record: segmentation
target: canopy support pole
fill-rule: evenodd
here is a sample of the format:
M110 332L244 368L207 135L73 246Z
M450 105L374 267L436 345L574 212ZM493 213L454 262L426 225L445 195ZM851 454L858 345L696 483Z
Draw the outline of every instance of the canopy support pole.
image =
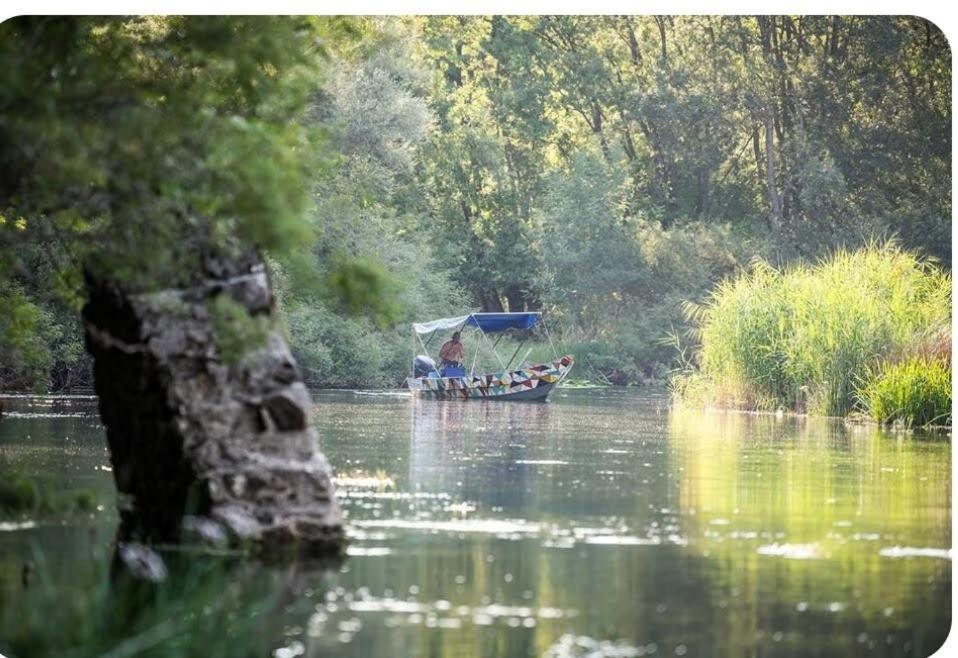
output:
M515 351L506 366L506 370L510 368L515 358L526 341L525 338L518 344Z
M417 333L416 337L418 338L419 342L428 357L428 349L427 345L423 342L421 337Z
M533 348L534 347L529 347L519 362L517 362L517 367L520 367L522 363L527 362L528 357L531 352Z
M423 349L424 356L429 356L428 348L426 344L422 340L421 336L413 330L415 335ZM414 352L415 350L415 339L414 341Z
M472 364L470 370L470 377L474 376L475 369L478 357L479 350L481 345L481 341L477 341L476 347Z
M485 340L489 345L492 351L504 372L507 368L503 363L501 358L495 348L489 340L485 332L480 328L482 327L477 327Z
M547 338L548 338L551 347L553 351L554 357L557 361L559 359L559 355L556 349L551 336L545 323L546 322L541 322L542 326Z

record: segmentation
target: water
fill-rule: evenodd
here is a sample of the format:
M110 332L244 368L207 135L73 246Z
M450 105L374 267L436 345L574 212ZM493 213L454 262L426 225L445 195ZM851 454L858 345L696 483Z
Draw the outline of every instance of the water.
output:
M664 394L625 390L560 390L550 404L415 401L399 393L317 392L316 420L324 450L336 469L339 494L349 522L349 557L341 564L276 565L167 552L174 576L160 592L109 580L114 497L108 457L92 399L6 398L9 415L0 421L0 477L14 469L55 480L63 490L94 489L103 511L16 520L0 527L0 653L19 655L90 655L113 649L113 655L438 656L926 656L941 644L951 625L951 450L946 436L890 433L831 420L670 411ZM22 586L24 562L30 562L29 587Z

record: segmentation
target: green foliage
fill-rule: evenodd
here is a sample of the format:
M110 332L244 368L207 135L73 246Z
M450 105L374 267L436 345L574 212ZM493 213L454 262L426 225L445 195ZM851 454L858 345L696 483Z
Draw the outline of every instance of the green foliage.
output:
M516 241L529 263L525 235L550 172L565 170L582 152L596 154L624 175L624 195L618 216L642 215L666 226L689 219L765 225L783 247L810 255L857 235L860 225L901 233L905 243L949 260L950 51L942 33L929 22L914 17L710 16L682 17L635 17L538 16L534 17L443 17L425 21L422 54L436 73L440 128L435 149L424 158L443 232L468 256L462 278L477 295L490 286L523 285L520 273L483 273L482 263L506 261Z
M62 339L41 330L55 324L46 309L77 311L82 301L82 269L134 289L153 290L189 284L202 273L203 256L211 252L240 253L252 247L288 260L304 289L347 313L367 312L383 323L395 316L394 289L382 268L346 247L333 268L317 267L316 237L332 222L311 195L317 180L328 180L340 153L360 152L375 141L381 161L407 172L411 166L407 141L418 139L428 125L426 104L413 96L398 106L407 87L386 74L351 78L354 67L344 55L336 63L342 68L326 78L331 58L364 34L351 19L292 17L153 17L16 18L0 25L0 105L6 118L0 130L0 275L11 275L44 298L43 304L14 299L5 291L2 306L17 308L16 325L0 339L5 368L0 382L17 388L51 381L69 386L77 380L82 335L76 320L66 324ZM221 298L211 306L217 342L224 359L233 363L261 340L267 328ZM317 114L326 81L336 94L332 112ZM377 130L373 108L385 117ZM370 161L357 156L357 170Z
M18 389L40 388L46 386L53 361L52 345L59 337L59 332L51 313L34 302L19 287L0 284L0 387Z
M133 577L122 568L110 569L115 546L108 536L91 535L88 557L79 572L63 579L57 559L38 550L33 552L28 587L17 587L20 606L3 606L1 622L8 631L0 641L0 650L9 655L28 657L54 655L77 658L93 655L114 658L188 656L206 657L261 656L270 654L283 640L283 618L272 613L278 608L289 609L279 602L278 592L282 592L282 577L288 573L259 564L245 565L231 557L168 553L162 554L170 575L161 583L144 582ZM306 606L293 603L293 608L308 618Z
M710 288L755 257L781 265L865 246L872 236L890 237L951 267L951 52L937 27L919 17L745 16L440 16L366 19L221 17L20 17L0 26L0 222L0 274L18 286L52 331L37 338L49 354L2 376L16 386L41 385L51 370L58 386L85 381L79 325L72 317L81 302L83 268L145 288L173 287L194 276L207 250L265 249L284 289L277 291L296 351L319 384L396 382L409 366L403 329L385 325L467 310L545 310L560 340L595 377L630 382L657 380L676 352L662 337L688 328L681 302L702 299ZM844 406L782 381L768 383L769 394L802 405Z
M349 19L293 17L18 17L0 24L0 184L0 307L15 310L0 339L0 385L18 388L88 384L77 312L83 300L83 271L137 290L154 290L196 282L207 253L245 253L251 248L282 254L311 242L316 225L306 220L312 179L329 165L326 127L306 120L310 98L323 78L325 64L337 46L358 36ZM234 356L235 346L223 335L226 352ZM21 292L12 293L8 277Z
M55 482L30 478L14 472L0 481L0 516L22 516L69 512L90 512L96 507L97 501L96 495L91 491L83 490L65 492L61 491Z
M594 154L578 156L569 172L551 178L542 213L540 243L548 246L548 255L537 274L536 286L564 340L590 377L621 384L662 380L674 350L661 340L672 326L683 326L682 300L703 296L711 283L731 271L751 242L741 231L734 235L728 226L690 222L666 228L642 216L621 215L629 193L626 176Z
M214 339L219 355L226 364L235 365L247 354L265 345L271 328L271 321L266 315L251 315L247 309L227 295L220 294L208 305L214 335Z
M896 363L885 363L876 368L865 377L865 381L858 392L860 407L875 421L883 424L900 423L906 427L935 425L952 426L952 388L950 363L939 360L929 360L923 357L911 357Z
M38 495L35 484L31 480L19 475L15 475L0 482L0 511L6 514L12 513L31 512L37 507Z
M469 291L484 311L522 310L535 300L532 279L539 264L541 248L533 239L535 201L541 192L548 151L547 137L551 122L544 105L545 81L537 78L532 58L535 42L531 34L504 17L479 18L439 17L425 21L419 52L434 75L433 95L438 127L422 152L424 188L429 191L428 206L431 215L430 240L445 262L454 265L457 281Z
M395 21L374 20L374 29L361 60L336 60L336 72L324 86L312 110L313 119L330 122L329 140L335 149L337 168L318 178L314 196L314 222L321 227L316 243L290 257L279 258L272 264L273 280L295 355L309 384L326 386L397 386L408 373L411 347L408 323L426 317L460 313L471 304L449 275L452 264L428 245L433 227L426 221L415 167L434 123L426 96L427 73L411 58L411 34Z
M317 39L335 29L335 21L300 18L185 17L77 18L20 17L0 25L0 60L8 62L0 74L0 105L8 119L0 133L0 171L4 172L0 203L28 220L22 241L56 233L65 237L75 258L102 276L118 279L132 286L154 288L179 284L198 273L202 249L287 248L308 237L302 215L307 206L307 177L319 164L321 131L308 131L302 119L308 95L318 78L322 52ZM56 84L43 84L53 70Z
M700 372L677 381L677 392L686 400L754 409L784 408L829 415L844 415L855 405L855 381L882 360L903 356L931 329L950 325L951 275L891 242L852 252L841 250L816 265L800 264L780 270L758 261L748 272L719 283L701 306L690 305L689 309L700 344L698 359Z
M382 326L390 324L399 318L400 308L394 297L397 291L384 267L377 262L370 260L349 259L330 270L327 278L329 289L336 294L348 313L357 314L366 311Z
M422 248L410 243L401 243L406 247L391 252L405 256L380 265L388 277L387 287L393 291L388 302L399 321L387 327L382 325L381 301L363 313L358 306L352 311L335 298L311 293L309 289L294 288L281 264L273 267L273 281L279 298L282 317L289 334L293 351L308 383L313 385L343 387L390 387L398 385L408 373L412 347L408 323L426 316L443 316L460 312L468 302Z
M911 18L763 17L444 17L424 20L419 53L433 73L437 129L421 156L433 223L429 236L438 250L455 264L454 276L484 311L544 307L563 329L563 340L599 374L630 382L650 379L675 353L660 340L670 327L684 328L681 301L701 298L713 283L756 255L780 262L816 257L839 246L858 248L869 236L899 234L903 243L950 261L948 170L950 53L940 31L924 20ZM922 117L920 124L898 120Z

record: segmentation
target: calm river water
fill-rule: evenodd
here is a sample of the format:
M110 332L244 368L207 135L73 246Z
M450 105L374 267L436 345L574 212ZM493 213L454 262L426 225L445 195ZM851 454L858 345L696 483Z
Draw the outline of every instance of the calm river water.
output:
M941 644L951 625L951 448L946 436L890 433L833 421L669 410L666 395L642 390L560 390L549 404L415 401L401 393L318 392L316 414L323 449L336 469L338 490L350 527L349 557L340 564L277 565L168 551L171 578L159 589L110 578L115 497L103 433L91 398L4 398L8 413L0 422L0 478L16 471L53 482L59 491L93 490L102 510L0 521L0 655L239 655L395 657L588 656L927 656Z

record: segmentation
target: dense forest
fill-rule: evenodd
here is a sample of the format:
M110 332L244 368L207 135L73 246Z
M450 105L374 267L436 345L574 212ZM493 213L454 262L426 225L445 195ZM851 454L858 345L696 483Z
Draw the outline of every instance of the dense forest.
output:
M101 51L126 62L128 80L155 60L138 56L156 39L187 70L213 54L252 71L243 98L267 99L255 107L262 117L302 98L295 124L206 120L209 105L226 112L225 67L201 89L175 73L146 91L163 104L173 88L190 92L189 99L163 115L128 113L125 123L111 120L112 109L123 104L112 69L71 87L69 65L56 50L15 53L39 78L10 66L0 73L0 179L28 153L35 179L58 191L57 202L40 203L47 189L0 189L0 389L61 390L91 385L78 311L83 297L82 244L96 240L100 199L63 193L62 182L96 157L113 164L89 175L112 184L117 197L151 186L199 211L240 217L236 228L266 252L285 326L307 381L318 386L394 386L408 370L410 321L470 310L543 310L560 344L577 356L578 376L613 383L639 383L663 379L688 337L685 306L759 258L778 266L818 260L840 247L851 248L890 238L951 268L951 52L938 28L917 17L677 17L439 17L354 20L326 27L321 67L304 66L292 48L308 45L264 18L230 23L237 34L201 33L208 50L185 47L146 19L91 19L82 27ZM139 253L177 242L178 223L153 221L167 209L144 207L110 224L112 269L123 270L125 249ZM41 78L67 102L70 93L85 100L74 126L59 124L27 81ZM180 167L180 154L210 140L217 176ZM161 134L174 123L186 139L153 140L150 151L142 151L141 133ZM288 156L313 139L323 145L305 164ZM311 191L302 205L285 191L298 185ZM15 39L0 39L5 50L24 46ZM243 189L269 190L266 200ZM220 198L224 179L234 196ZM257 230L243 228L252 216Z

